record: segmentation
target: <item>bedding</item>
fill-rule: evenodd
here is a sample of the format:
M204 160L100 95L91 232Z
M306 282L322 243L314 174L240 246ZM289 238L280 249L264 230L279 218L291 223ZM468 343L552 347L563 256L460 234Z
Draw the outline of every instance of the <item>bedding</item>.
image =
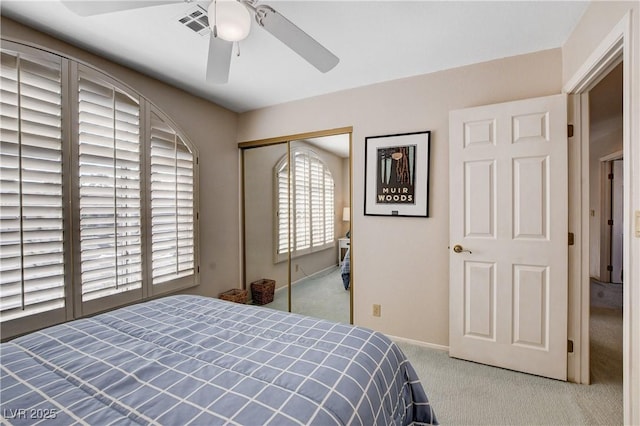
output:
M347 290L348 290L350 286L350 246L346 251L341 268L341 276L343 281L343 285L346 291Z
M181 295L166 297L59 325L1 344L0 400L2 420L10 424L55 424L126 425L130 424L195 425L238 424L244 425L357 424L364 425L437 424L436 418L414 369L399 348L382 334L367 329L259 307L243 305L205 297Z

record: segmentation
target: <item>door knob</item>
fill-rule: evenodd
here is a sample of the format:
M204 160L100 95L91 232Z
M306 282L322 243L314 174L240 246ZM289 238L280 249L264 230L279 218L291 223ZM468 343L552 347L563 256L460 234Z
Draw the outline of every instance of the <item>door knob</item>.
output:
M465 249L460 245L458 244L454 246L453 249L454 252L457 253L467 252L471 254L472 252L469 250Z

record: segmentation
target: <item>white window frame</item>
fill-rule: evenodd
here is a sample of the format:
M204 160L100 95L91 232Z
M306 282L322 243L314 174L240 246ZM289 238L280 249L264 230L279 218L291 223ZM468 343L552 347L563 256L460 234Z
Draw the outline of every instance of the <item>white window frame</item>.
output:
M289 247L294 246L290 249L292 258L298 257L326 250L335 246L335 181L330 169L321 156L311 149L303 147L290 148L291 162L286 155L274 166L274 203L275 207L274 218L274 263L285 262L289 257L289 252L285 250L279 250L282 246L280 239L281 229L284 223L280 221L281 199L285 195L281 193L280 176L286 169L287 177L290 181L289 190L286 197L288 205L282 208L290 210L285 217L290 218L285 235L296 235L297 229L295 207L301 196L296 193L296 157L301 156L310 163L315 162L322 166L322 183L323 189L327 184L327 176L330 180L332 201L331 212L323 214L322 220L324 224L320 243L314 243L313 225L314 219L313 211L311 207L312 190L311 167L309 167L308 174L309 192L301 202L305 205L303 214L307 215L309 222L305 225L308 229L303 232L309 236L308 246L301 248L297 248L295 238L289 238ZM326 209L326 190L322 195L321 205ZM288 169L291 163L294 167L293 172Z
M71 246L71 233L69 232L71 217L70 209L63 209L63 231L64 263L65 272L64 281L64 306L59 308L17 318L0 323L0 334L3 339L9 336L21 334L40 328L44 325L63 322L72 318L73 314L73 306L70 302L71 298L72 278L70 273L72 257L70 251L65 249ZM63 206L68 205L70 197L70 187L65 181L70 169L64 155L69 150L68 99L69 61L57 55L37 49L28 47L15 43L2 40L1 45L2 49L37 59L60 63L61 83L62 153L63 157L62 166L62 198Z
M141 219L142 236L141 246L143 259L146 258L144 247L146 211L145 207L146 191L145 180L143 175L146 150L143 132L144 126L142 118L144 109L144 100L133 90L102 72L76 62L71 62L70 109L72 113L71 122L71 186L73 195L72 200L73 223L74 299L76 312L83 316L142 300L144 293L143 289L146 278L143 271L142 279L143 283L140 287L91 300L83 300L82 291L82 258L81 253L80 216L78 212L81 206L80 195L80 179L79 175L80 167L78 107L79 102L78 95L80 72L93 80L99 80L104 84L113 86L117 90L138 101L140 128L139 135L140 167Z
M172 280L153 284L153 268L152 261L147 262L147 275L149 283L148 290L145 296L157 296L185 289L199 285L200 281L199 267L200 263L199 236L199 163L197 150L193 144L187 139L185 134L169 116L153 105L149 105L145 112L145 123L151 123L151 114L155 114L160 119L178 135L181 141L193 154L193 192L194 196L193 205L193 213L194 265L195 281L189 276L176 278ZM151 196L150 194L152 186L151 179L152 175L151 154L151 147L147 146L148 155L145 159L146 163L144 176L148 190L148 204L146 217L151 218ZM150 219L145 228L145 232L148 237L146 242L149 258L152 259L152 224ZM144 140L146 144L151 144L150 125L145 128L145 133Z

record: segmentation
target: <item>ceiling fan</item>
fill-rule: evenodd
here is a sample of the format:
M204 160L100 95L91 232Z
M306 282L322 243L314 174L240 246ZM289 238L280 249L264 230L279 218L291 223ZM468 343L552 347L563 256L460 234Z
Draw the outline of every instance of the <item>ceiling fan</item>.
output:
M210 31L206 76L206 80L212 83L223 84L228 82L233 47L233 43L242 40L248 36L251 24L251 13L258 25L266 30L323 73L332 69L339 63L339 58L313 38L270 6L258 4L258 0L212 0L208 8ZM73 12L81 16L89 16L155 6L186 2L190 3L194 0L167 0L123 1L119 0L105 1L89 1L63 0L62 3Z

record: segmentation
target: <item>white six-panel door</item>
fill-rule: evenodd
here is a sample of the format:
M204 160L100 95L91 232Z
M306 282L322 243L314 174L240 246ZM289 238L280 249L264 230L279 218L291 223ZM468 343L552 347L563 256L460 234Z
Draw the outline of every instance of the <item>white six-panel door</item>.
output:
M568 251L568 183L566 101L564 94L454 111L450 115L450 356L548 377L565 380L567 375Z

